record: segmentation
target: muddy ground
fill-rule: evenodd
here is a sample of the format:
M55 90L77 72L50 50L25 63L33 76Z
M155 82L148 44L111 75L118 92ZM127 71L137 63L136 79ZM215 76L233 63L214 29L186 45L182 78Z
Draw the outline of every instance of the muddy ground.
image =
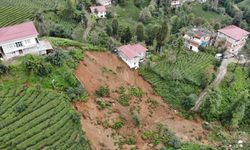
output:
M98 150L130 149L135 146L141 150L157 149L158 146L154 147L146 141L142 140L141 136L144 131L155 129L157 124L160 123L165 125L183 141L198 141L196 142L207 144L206 135L206 131L203 130L200 120L188 120L183 118L178 115L178 112L165 103L162 98L156 95L151 86L151 85L142 78L137 71L129 69L125 63L120 60L117 56L108 52L85 52L85 59L79 65L75 73L77 77L84 86L89 95L87 103L79 102L74 103L75 108L82 114L81 120L82 128L86 133L87 137L90 141L92 148ZM125 107L116 102L118 97L117 90L120 87L140 87L144 93L141 98L132 98L130 101L130 105ZM104 85L108 86L110 90L110 96L104 99L112 104L110 108L102 110L97 108L96 99L94 93L99 87ZM136 140L136 144L132 145L128 145L124 144L119 147L119 139L123 136L125 137L130 136L134 136ZM110 124L122 116L126 120L125 124L119 129L114 129L107 126L106 124ZM140 127L136 127L136 126L132 119L131 110L136 110L141 121ZM156 101L158 105L155 107L151 107L148 102L149 99Z

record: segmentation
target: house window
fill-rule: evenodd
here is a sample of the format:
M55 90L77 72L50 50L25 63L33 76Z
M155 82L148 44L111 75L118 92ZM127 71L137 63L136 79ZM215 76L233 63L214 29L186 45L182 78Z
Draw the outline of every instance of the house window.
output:
M16 43L16 47L22 47L23 46L22 42L16 42L15 45Z

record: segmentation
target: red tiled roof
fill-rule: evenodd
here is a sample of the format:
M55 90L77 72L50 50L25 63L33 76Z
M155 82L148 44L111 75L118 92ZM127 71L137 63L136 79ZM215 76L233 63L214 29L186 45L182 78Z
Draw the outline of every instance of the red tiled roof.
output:
M220 32L236 40L239 40L246 36L250 34L249 32L242 29L234 25L230 25L228 26L218 30Z
M106 7L104 6L92 6L91 8L90 6L91 13L95 13L95 10L97 10L97 12L103 13L101 12L106 12Z
M36 29L33 23L34 22L27 22L25 23L24 23L12 26L1 28L0 29L0 43L2 43L17 39L19 39L31 36L37 36L39 34Z
M116 48L119 50L117 51L120 51L130 59L132 59L137 56L139 55L139 53L145 52L148 50L140 44L136 44L132 45L128 44L129 45L124 45L120 47Z

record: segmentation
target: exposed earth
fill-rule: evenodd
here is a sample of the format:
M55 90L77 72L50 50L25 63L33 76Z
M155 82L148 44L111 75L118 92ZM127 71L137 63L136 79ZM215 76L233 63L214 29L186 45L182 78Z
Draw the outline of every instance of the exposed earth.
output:
M86 133L87 137L90 141L92 149L100 150L102 149L108 150L108 149L112 150L120 148L123 149L130 149L136 146L141 150L157 149L140 137L145 130L151 130L155 129L158 123L164 124L183 141L198 141L196 142L207 144L206 132L202 127L200 119L192 120L188 120L183 118L178 115L178 112L165 103L162 98L156 95L150 84L143 79L139 74L138 71L129 69L125 63L120 60L117 56L108 52L85 52L85 59L79 65L76 71L76 76L84 86L89 95L87 103L79 102L74 103L75 108L82 114L81 120L82 128ZM129 102L129 106L122 106L117 101L118 97L117 90L121 87L129 88L130 87L140 87L144 93L141 98L132 98ZM101 86L107 86L110 90L110 96L105 98L105 101L107 101L111 104L110 108L102 110L97 108L96 98L94 95L95 91ZM129 136L134 136L136 140L136 145L128 145L124 144L119 147L119 139L122 136L126 137ZM114 129L106 126L121 117L126 119L126 121L122 127L118 129ZM136 110L141 121L141 127L136 127L131 114L131 110ZM151 107L147 100L153 100L158 104L154 107Z

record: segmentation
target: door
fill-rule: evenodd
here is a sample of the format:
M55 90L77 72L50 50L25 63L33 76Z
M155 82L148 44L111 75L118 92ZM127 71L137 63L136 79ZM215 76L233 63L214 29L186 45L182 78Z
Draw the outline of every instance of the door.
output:
M23 52L22 50L19 50L19 53L20 55L24 53Z
M192 50L192 46L190 46L190 50Z

